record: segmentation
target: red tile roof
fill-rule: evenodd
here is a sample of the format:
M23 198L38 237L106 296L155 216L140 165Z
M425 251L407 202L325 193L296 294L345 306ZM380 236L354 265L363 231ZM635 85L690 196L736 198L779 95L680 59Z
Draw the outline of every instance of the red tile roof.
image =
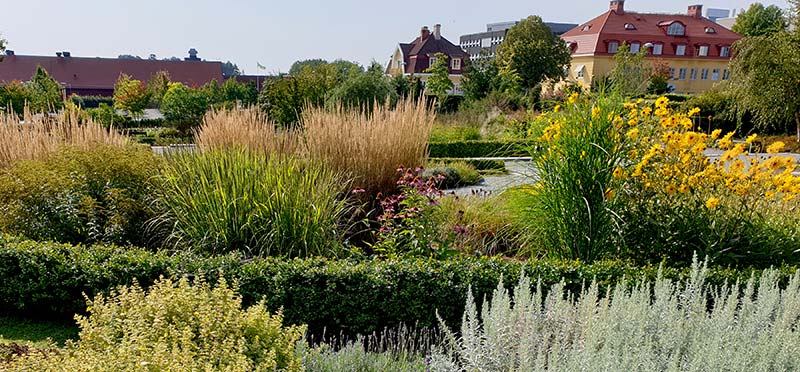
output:
M686 56L690 57L696 55L695 48L701 45L709 45L709 57L728 58L719 56L719 47L731 45L742 37L738 34L704 17L695 17L684 14L658 14L640 13L623 11L621 15L611 9L597 17L576 27L562 35L562 39L569 43L576 43L573 55L607 55L607 42L612 41L624 42L655 43L663 44L663 57L675 56L675 47L680 44L687 45ZM679 22L685 26L685 36L674 36L666 34L666 28L674 22ZM713 28L715 33L707 33L706 28ZM626 24L632 25L636 29L626 29ZM588 30L584 30L588 25Z
M200 86L212 80L223 82L221 62L187 61L168 61L125 59L68 57L27 56L21 55L6 55L0 63L0 84L15 80L26 81L32 77L39 64L55 79L64 86L70 89L96 89L101 90L112 89L120 74L124 73L137 80L148 81L153 74L159 71L168 71L172 81L179 82L192 86Z
M470 56L458 46L455 45L441 35L438 39L432 33L426 37L419 36L410 43L401 43L399 46L403 54L406 68L405 73L423 73L429 66L427 57L440 52L451 58L461 58L463 67ZM462 73L462 70L451 70L451 73L458 74Z

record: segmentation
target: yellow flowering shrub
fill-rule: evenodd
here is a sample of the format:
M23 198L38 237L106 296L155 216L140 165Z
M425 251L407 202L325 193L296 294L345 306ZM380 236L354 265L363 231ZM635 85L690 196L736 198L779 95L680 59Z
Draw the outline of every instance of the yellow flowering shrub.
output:
M192 284L185 278L175 282L168 280L159 280L147 292L137 285L119 288L118 292L107 298L98 296L88 304L89 317L76 316L81 329L78 342L68 341L64 348L40 353L31 353L12 362L10 369L16 371L172 371L177 372L188 371L302 371L301 361L295 354L296 347L304 333L304 327L282 327L282 314L270 315L261 303L244 310L241 307L241 299L234 288L230 288L223 280L214 288L200 278Z

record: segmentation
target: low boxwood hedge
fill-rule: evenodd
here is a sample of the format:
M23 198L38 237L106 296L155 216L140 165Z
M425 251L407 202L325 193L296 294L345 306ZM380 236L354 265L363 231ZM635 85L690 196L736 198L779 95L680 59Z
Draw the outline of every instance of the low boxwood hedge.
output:
M6 313L58 317L68 317L85 310L84 294L90 296L136 280L145 287L161 276L203 275L212 280L221 274L237 281L245 302L251 304L263 298L270 310L283 309L287 323L308 324L311 334L366 333L401 324L436 325L436 310L450 326L457 326L461 321L467 290L470 285L477 300L491 293L501 277L510 288L523 270L532 278L540 278L545 285L564 281L572 291L595 278L603 284L614 283L624 277L633 280L657 277L658 267L637 267L622 261L604 261L586 265L576 261L538 260L523 262L505 259L461 257L449 260L412 259L390 260L329 260L320 258L285 260L273 258L244 260L234 255L202 258L188 253L151 252L143 249L108 246L76 246L28 241L5 237L0 240L0 306ZM716 284L749 278L755 270L710 269L708 283ZM689 269L664 269L664 277L683 279L688 276ZM780 270L786 279L796 268L786 267Z
M506 171L505 164L502 160L482 159L456 158L430 158L430 163L442 163L447 164L455 162L465 162L469 164L479 171L498 171L502 172Z
M436 142L429 143L429 156L432 158L458 158L481 157L517 157L530 156L530 148L535 145L529 141L501 141L479 140L467 140L463 141L443 142L438 143Z

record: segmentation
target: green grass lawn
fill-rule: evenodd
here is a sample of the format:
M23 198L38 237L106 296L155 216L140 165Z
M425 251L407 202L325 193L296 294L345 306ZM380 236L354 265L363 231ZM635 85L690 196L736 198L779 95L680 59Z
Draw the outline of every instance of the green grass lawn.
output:
M51 341L62 347L66 339L77 339L78 331L77 325L73 322L42 320L36 320L14 317L0 316L0 344L16 343L41 347L47 347Z

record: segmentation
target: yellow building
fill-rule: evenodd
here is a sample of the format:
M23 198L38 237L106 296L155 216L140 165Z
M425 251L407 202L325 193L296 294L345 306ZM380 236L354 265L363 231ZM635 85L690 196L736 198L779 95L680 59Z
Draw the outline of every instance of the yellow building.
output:
M722 26L702 17L702 5L690 5L687 14L660 14L625 12L623 0L610 1L609 11L563 34L562 38L572 50L572 62L568 75L569 79L590 87L592 81L608 75L614 66L614 57L620 45L626 43L634 54L646 47L648 60L666 65L671 75L669 83L675 93L699 93L730 77L729 63L731 56L731 45L742 37Z

